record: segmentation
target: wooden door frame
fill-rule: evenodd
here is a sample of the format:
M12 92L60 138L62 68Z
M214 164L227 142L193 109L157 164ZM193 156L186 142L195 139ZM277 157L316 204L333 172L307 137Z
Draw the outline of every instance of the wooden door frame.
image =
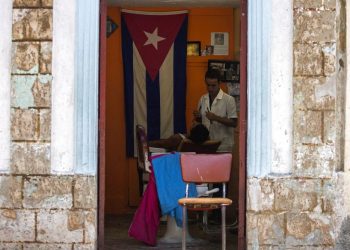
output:
M238 199L239 209L238 215L239 219L238 230L238 249L246 249L246 167L247 115L247 13L247 0L241 0L240 35L240 84L241 94L240 98L239 145L239 195ZM107 7L106 0L100 0L100 47L99 51L100 55L99 60L99 147L98 182L98 203L97 214L98 212L97 239L98 249L103 249L105 236L104 232L105 218L105 159L105 150L106 116L106 44L107 40L106 35Z
M247 145L247 23L248 17L247 4L248 0L241 0L240 3L241 8L240 27L241 27L240 34L240 67L240 100L239 135L239 174L238 207L238 249L246 249L246 183L247 177L246 173Z
M107 17L107 5L106 0L100 0L100 21L99 56L100 54L99 61L99 141L98 174L98 206L97 211L98 215L97 230L97 239L98 249L104 249L104 242L105 236L104 232L105 218L105 160L105 150L106 116L106 55L107 31L106 27Z

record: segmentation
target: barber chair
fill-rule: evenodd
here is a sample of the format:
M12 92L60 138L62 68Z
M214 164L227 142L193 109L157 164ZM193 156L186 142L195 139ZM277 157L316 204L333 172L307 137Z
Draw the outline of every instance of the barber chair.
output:
M207 153L207 154L216 152L221 143L221 141L215 140L208 140L201 144L197 144L186 138L187 139L182 140L178 147L177 151L182 152L193 152L198 154L201 153Z
M166 151L162 149L158 148L149 148L148 143L147 134L145 128L141 125L136 125L136 132L138 155L138 160L139 182L141 187L140 192L143 192L148 182L149 178L150 169L151 163L150 158L151 160L151 154L166 153ZM167 228L164 236L158 242L165 243L177 243L181 242L182 233L182 229L176 225L176 222L174 218L168 215L166 219L167 221ZM187 238L191 241L191 237L187 230Z
M149 180L149 176L151 163L150 160L151 154L161 153L165 153L165 150L160 148L149 147L148 145L148 141L147 134L145 128L141 125L136 125L137 152L138 153L137 158L137 164L138 168L139 178L140 196L142 194Z

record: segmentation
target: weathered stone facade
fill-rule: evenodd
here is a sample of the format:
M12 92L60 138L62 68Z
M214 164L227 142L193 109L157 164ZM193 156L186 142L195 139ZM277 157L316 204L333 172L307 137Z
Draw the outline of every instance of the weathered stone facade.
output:
M348 172L343 172L339 152L343 118L341 107L343 103L341 92L344 81L339 75L343 74L344 38L341 33L344 16L344 0L294 0L294 142L293 167L290 175L259 178L249 178L247 182L247 249L350 249L350 219L347 208L344 208L345 191L350 190L350 178ZM96 187L96 176L66 175L52 175L50 163L51 107L51 95L52 0L13 0L13 13L11 99L11 173L0 174L0 249L94 249L96 245L97 212Z
M0 174L0 249L95 249L96 241L97 182L95 176L65 175L56 175L52 174L50 163L51 105L51 84L52 78L51 67L52 55L51 51L52 43L52 28L53 0L13 0L12 47L11 94L11 160L10 173Z
M337 105L345 105L340 100L338 91L345 88L345 79L338 76L345 69L340 65L346 48L339 45L344 42L339 34L344 22L344 1L329 0L325 1L314 1L294 0L294 62L293 93L294 99L293 136L294 144L293 167L290 174L285 176L271 176L264 178L249 178L247 182L247 241L248 249L350 249L349 234L346 230L349 226L348 211L343 202L346 188L349 178L347 173L335 171L342 169L337 151L341 142L340 133L343 120L343 115Z

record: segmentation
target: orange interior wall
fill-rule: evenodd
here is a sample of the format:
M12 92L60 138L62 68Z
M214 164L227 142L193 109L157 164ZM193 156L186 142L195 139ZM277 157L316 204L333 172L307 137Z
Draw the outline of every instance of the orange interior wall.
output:
M130 211L130 207L137 206L139 200L136 164L135 159L130 159L126 158L125 141L124 104L123 70L121 46L120 12L120 8L116 7L108 7L108 16L120 26L107 40L107 74L106 127L106 202L105 211L107 214L116 213L124 213ZM201 95L206 94L206 87L204 81L204 75L207 68L208 59L223 60L232 60L238 58L239 52L237 52L239 45L234 44L239 33L238 26L234 24L234 10L231 8L189 8L188 35L188 41L201 41L202 49L207 45L210 45L210 40L211 32L229 32L229 55L225 56L189 56L187 59L187 94L186 121L189 128L191 123L193 110L197 108L197 103ZM179 10L179 8L136 8L140 10L162 11L173 10Z

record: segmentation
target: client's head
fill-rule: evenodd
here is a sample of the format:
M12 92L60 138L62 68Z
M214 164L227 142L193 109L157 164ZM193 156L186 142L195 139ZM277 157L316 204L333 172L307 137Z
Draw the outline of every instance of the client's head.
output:
M193 142L197 144L201 144L207 140L209 139L209 132L207 128L202 124L199 123L191 128L189 137L188 138L193 141Z

